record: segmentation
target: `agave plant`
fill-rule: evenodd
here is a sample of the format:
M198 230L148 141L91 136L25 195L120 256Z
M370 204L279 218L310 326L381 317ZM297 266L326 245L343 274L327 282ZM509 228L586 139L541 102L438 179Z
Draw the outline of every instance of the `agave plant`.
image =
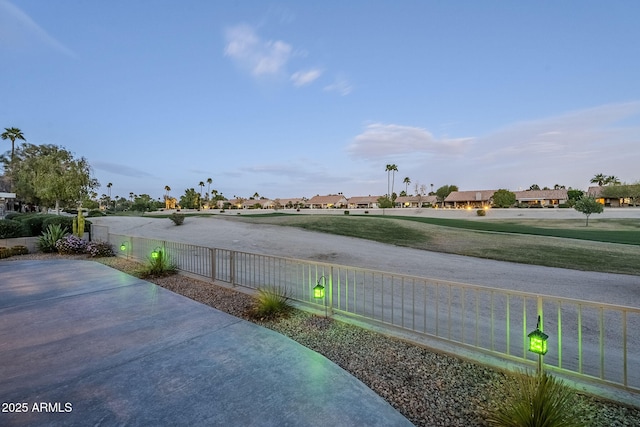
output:
M39 238L37 244L39 249L43 252L57 252L56 242L64 237L68 233L67 229L58 224L50 224L47 228L42 234Z

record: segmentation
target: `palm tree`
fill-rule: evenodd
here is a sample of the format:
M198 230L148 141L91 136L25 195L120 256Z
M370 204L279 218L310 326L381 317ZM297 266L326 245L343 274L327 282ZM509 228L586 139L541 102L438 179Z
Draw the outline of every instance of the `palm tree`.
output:
M111 188L113 184L110 181L107 185L108 193L109 200L111 197Z
M594 183L598 185L598 186L602 186L606 183L607 179L607 177L603 174L602 173L595 175L590 181L590 183Z
M394 190L395 172L399 171L398 170L397 165L393 164L392 164L390 169L392 173L392 181L390 198L393 197Z
M408 186L411 182L410 178L409 177L405 177L403 181L404 184L405 182L405 194L409 193L408 192Z
M621 183L621 182L618 177L614 176L607 176L605 180L605 185L620 185Z
M201 209L202 205L202 190L205 184L203 181L200 181L198 185L199 187L200 185L201 189L199 195L199 206Z
M1 134L2 141L7 139L11 140L12 145L11 158L11 163L13 163L15 148L15 139L26 141L22 132L19 128L11 127L13 128L5 128L5 132Z
M170 198L169 197L169 196L171 189L169 185L165 185L164 190L166 191L165 198L166 199Z
M206 182L207 182L208 186L207 194L207 198L210 196L208 196L210 192L210 185L211 185L213 181L211 180L213 179L209 177Z
M392 169L392 165L391 164L387 164L385 170L387 172L388 178L388 182L387 197L390 198L390 173Z

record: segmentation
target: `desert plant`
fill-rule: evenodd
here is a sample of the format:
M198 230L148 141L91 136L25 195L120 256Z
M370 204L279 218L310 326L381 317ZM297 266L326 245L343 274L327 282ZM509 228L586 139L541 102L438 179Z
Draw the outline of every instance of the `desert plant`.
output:
M82 254L86 252L87 242L82 239L76 235L70 234L56 241L55 246L60 254Z
M513 380L504 382L504 389L497 392L505 395L495 396L488 404L486 421L492 426L529 427L571 427L584 425L579 414L576 409L575 394L559 380L545 372L538 374L525 373L518 373Z
M27 247L22 245L14 245L16 246L12 246L11 249L13 255L24 255L29 253L29 251Z
M178 267L171 259L163 249L156 252L156 256L152 256L148 258L148 261L145 267L141 273L141 277L145 278L148 277L160 277L175 274L178 272Z
M250 313L254 318L262 320L269 320L287 316L292 309L292 307L289 302L288 294L284 288L277 286L279 287L258 288L258 294L253 307Z
M87 243L86 248L86 252L92 257L111 257L115 256L112 245L107 242L98 241L95 241Z
M344 215L349 215L350 211L349 213L349 210L345 210L344 213Z
M185 215L184 214L172 213L169 217L170 220L173 221L176 226L182 225L185 219Z
M37 243L39 249L43 252L57 252L56 242L64 237L67 233L67 229L63 227L59 224L49 224L45 230L39 238Z
M486 216L486 211L483 209L478 209L476 212L477 216Z
M13 253L11 249L6 247L0 247L0 259L8 258L9 257L13 255Z

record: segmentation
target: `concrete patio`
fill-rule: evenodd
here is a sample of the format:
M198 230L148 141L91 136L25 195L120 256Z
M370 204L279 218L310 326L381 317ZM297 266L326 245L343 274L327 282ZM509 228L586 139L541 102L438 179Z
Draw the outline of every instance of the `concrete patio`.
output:
M403 426L412 424L361 382L324 357L279 334L180 296L154 285L94 262L66 260L62 261L0 261L0 401L3 405L0 415L0 425L24 426L55 425L115 425L336 426Z

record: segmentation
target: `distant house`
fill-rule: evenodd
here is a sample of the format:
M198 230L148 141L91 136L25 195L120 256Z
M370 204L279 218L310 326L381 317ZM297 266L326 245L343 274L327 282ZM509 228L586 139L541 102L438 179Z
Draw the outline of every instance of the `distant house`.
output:
M427 206L435 205L437 201L437 197L434 195L425 195L421 196L400 196L396 198L395 203L395 207L402 208L415 208Z
M568 199L567 190L565 189L557 189L553 190L530 190L513 192L516 196L516 201L521 205L557 206L557 205L566 203Z
M16 193L0 192L0 217L3 217L5 213L11 209L13 201L16 199Z
M378 199L383 196L355 196L348 199L348 205L349 209L355 209L362 208L366 209L373 208L378 208Z
M600 203L608 207L619 207L630 204L630 199L612 198L604 197L602 194L605 187L603 186L595 186L593 187L589 187L587 191L587 195L595 198Z
M445 207L462 208L483 208L492 204L492 197L496 190L481 190L479 191L458 191L452 192L445 198L444 203Z
M322 196L316 195L306 202L306 206L310 207L312 209L321 209L342 208L348 206L348 201L343 195L339 194L340 195L330 195Z

